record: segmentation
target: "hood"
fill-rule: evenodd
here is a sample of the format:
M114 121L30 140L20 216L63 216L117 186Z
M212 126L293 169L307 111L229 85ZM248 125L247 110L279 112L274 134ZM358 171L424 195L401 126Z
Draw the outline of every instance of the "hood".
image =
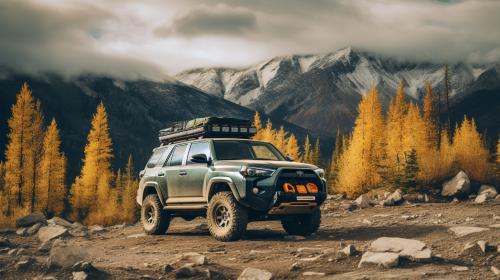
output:
M272 169L285 168L311 169L313 170L318 169L315 165L297 162L284 161L262 160L223 160L219 161L216 161L215 166L226 165L239 165L243 166L245 165L251 167L274 168Z

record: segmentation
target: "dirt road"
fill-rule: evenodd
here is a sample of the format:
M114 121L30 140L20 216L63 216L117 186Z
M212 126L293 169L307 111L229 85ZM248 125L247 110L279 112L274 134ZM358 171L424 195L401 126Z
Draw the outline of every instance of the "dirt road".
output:
M199 271L205 271L196 278L236 279L243 269L250 267L271 271L274 279L417 279L497 279L490 266L500 267L500 255L499 251L461 253L466 243L482 240L494 245L500 244L500 228L496 227L500 222L500 201L490 201L480 205L469 202L409 205L393 207L379 207L349 211L324 211L321 229L317 234L300 241L286 235L278 222L265 222L251 223L243 240L229 243L222 243L211 238L202 218L187 222L181 219L174 219L166 236L145 236L139 225L120 228L108 228L87 238L69 238L70 245L85 250L95 267L106 273L105 278L116 279L174 279L178 268L183 264L177 261L182 253L195 252L206 256L208 264L199 266ZM361 257L373 240L383 236L416 239L425 243L432 251L433 259L425 262L412 262L401 260L396 268L386 269L374 267L357 268ZM4 236L24 248L24 255L36 254L36 265L26 272L15 271L14 264L20 257L0 253L0 267L4 266L2 279L16 279L51 276L61 279L71 278L71 272L67 270L46 270L45 265L47 256L36 252L39 243L36 237L18 237L14 234ZM460 237L450 232L449 227L458 226L480 226L489 230ZM337 251L349 244L353 244L360 253L353 256L342 255ZM167 273L163 271L166 264L171 264L174 270ZM467 271L457 271L457 267L467 267Z

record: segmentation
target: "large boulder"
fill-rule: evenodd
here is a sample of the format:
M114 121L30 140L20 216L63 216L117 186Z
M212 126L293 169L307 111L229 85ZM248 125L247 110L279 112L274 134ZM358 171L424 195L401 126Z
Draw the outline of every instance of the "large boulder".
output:
M48 225L52 225L53 226L57 225L62 226L66 228L72 228L72 223L62 218L58 217L54 217L48 220L47 221Z
M82 262L89 262L90 258L87 251L84 247L76 246L75 245L62 240L55 240L52 246L48 260L48 267L67 268L74 267L75 263Z
M359 268L367 266L376 265L374 266L388 268L395 267L398 265L399 261L399 255L395 253L387 252L365 252L362 256L362 257L358 265Z
M442 189L441 194L443 196L459 196L468 195L470 192L470 180L466 173L464 171L460 171L455 177L450 180L445 182Z
M427 248L426 244L418 240L401 238L391 237L381 237L372 242L370 245L369 251L376 252L388 252L397 253L401 257L415 261L419 261L430 260L432 256L431 249Z
M43 213L37 212L35 212L28 215L22 217L16 220L16 227L30 227L33 225L38 223L47 224L47 222L46 218Z
M386 206L393 206L398 204L402 201L403 197L403 194L401 190L399 189L398 189L392 193L383 201L383 205Z
M68 231L67 229L61 226L55 225L57 226L47 226L40 228L38 232L38 236L39 240L43 243L62 236L66 235Z
M268 271L260 269L252 268L247 268L243 270L243 271L237 279L240 280L270 280L272 277L272 273Z
M26 230L26 235L31 235L29 236L36 234L38 231L43 225L42 223L39 223L35 224Z

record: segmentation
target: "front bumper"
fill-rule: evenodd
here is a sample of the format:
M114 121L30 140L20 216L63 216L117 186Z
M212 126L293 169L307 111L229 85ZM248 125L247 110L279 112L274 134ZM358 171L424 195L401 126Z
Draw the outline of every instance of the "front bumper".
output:
M307 213L319 206L325 201L327 196L326 191L326 181L315 174L303 175L295 177L287 170L278 170L272 177L264 178L245 178L245 195L241 197L240 203L249 208L262 213L285 215L290 214L294 214ZM319 189L318 193L311 193L300 195L293 193L285 193L282 188L283 181L295 180L300 183L309 182L313 182L317 185ZM261 191L255 195L252 190L255 186Z

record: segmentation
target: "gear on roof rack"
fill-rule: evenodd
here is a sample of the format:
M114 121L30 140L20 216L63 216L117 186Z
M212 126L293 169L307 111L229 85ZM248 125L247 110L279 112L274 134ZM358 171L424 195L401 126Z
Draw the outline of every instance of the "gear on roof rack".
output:
M243 138L247 139L252 137L256 133L256 129L249 120L232 118L212 117L206 117L202 118L198 118L187 121L179 122L170 127L163 129L159 131L159 139L162 144L165 145L176 142L200 138Z

